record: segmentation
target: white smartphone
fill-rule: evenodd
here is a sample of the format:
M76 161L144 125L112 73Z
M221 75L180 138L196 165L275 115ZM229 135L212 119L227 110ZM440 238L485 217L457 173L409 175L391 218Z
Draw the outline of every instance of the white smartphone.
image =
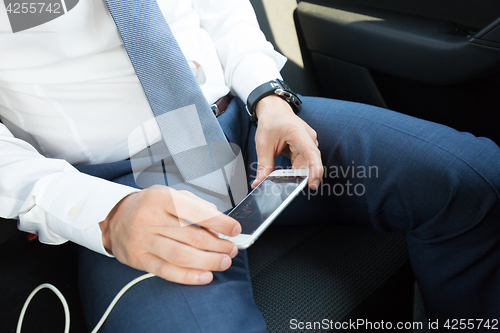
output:
M236 219L241 224L242 228L241 234L235 237L230 237L220 234L219 237L233 242L241 249L245 249L252 245L255 241L283 210L300 192L307 184L309 169L287 169L285 170L277 170L273 172L267 177L238 204L228 215Z

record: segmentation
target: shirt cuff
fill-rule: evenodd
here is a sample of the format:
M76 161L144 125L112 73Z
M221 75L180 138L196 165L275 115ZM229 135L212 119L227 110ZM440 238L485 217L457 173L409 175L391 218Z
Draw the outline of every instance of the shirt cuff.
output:
M272 56L265 53L253 53L246 56L239 62L234 71L232 77L232 89L241 100L246 104L248 97L252 91L260 85L274 79L282 79L280 71L286 62L286 58L277 52L273 52Z
M21 230L37 233L41 242L51 244L60 244L70 240L80 245L107 256L112 256L104 249L99 223L105 219L113 207L123 198L131 193L139 191L138 189L122 185L74 171L76 172L64 172L45 177L36 184L33 191L31 208L24 213L19 215Z

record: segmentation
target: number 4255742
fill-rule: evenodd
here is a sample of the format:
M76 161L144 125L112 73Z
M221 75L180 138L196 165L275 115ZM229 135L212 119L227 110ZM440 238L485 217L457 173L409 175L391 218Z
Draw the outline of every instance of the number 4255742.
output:
M498 319L485 320L481 319L448 319L443 326L447 329L454 330L463 330L467 329L470 330L485 329L498 330Z
M9 3L5 10L9 13L44 13L61 14L61 3L19 3Z

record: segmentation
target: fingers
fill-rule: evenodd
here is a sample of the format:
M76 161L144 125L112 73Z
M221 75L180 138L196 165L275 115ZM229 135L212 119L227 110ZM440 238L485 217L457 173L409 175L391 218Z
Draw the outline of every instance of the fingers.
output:
M186 191L177 191L173 189L170 189L170 199L166 206L168 212L180 218L185 219L193 223L198 223L222 214L214 204L197 197Z
M190 285L203 285L208 284L213 280L213 276L212 272L204 270L200 270L176 266L176 265L169 263L154 255L148 253L142 256L142 266L138 268L151 273L166 280L178 283Z
M320 151L315 147L314 149L308 148L303 153L307 161L308 166L309 170L309 175L308 184L312 190L318 189L320 183L323 176L323 172L324 172L320 154Z
M231 242L227 240L221 239L218 237L218 233L204 228L199 228L191 225L190 227L184 228L160 227L156 231L160 236L167 237L201 250L227 254L232 258L233 258L237 255L238 251L237 247Z
M314 129L307 125L306 128L309 134L312 139L316 144L316 147L320 146L319 145L319 143L317 139L317 133Z
M167 280L178 283L194 285L207 284L211 282L213 278L212 271L223 271L229 268L232 263L231 258L227 254L221 253L207 252L169 238L163 237L158 235L149 244L149 251L138 258L138 268L147 271ZM234 256L238 253L232 250ZM213 236L204 231L211 237Z
M309 186L313 189L317 189L321 180L323 173L323 168L320 153L318 147L317 133L301 119L292 113L290 106L282 99L277 96L271 95L259 101L256 111L259 118L259 126L256 133L256 146L257 150L258 166L256 178L251 187L254 188L269 174L274 170L274 158L288 145L292 151L294 147L301 156L307 161L307 167L310 169L309 174Z
M273 144L266 140L265 139L263 145L260 140L256 145L257 154L257 158L258 164L256 177L254 181L250 187L254 188L264 180L274 169L274 161L275 153Z
M238 251L234 244L226 240L220 239L210 231L221 232L231 236L239 234L242 227L233 219L218 212L215 206L190 194L163 186L155 186L139 192L124 199L113 214L109 213L110 222L106 225L110 236L111 249L119 261L134 268L147 271L170 281L187 284L206 284L211 282L213 278L212 271L222 271L229 268ZM174 213L181 212L185 218L207 225L207 229L189 224L187 227L180 227L178 222L183 220Z
M311 150L311 153L314 157L310 159L309 156L306 156L308 163L309 171L310 169L309 176L309 185L311 189L316 190L320 183L323 176L324 171L321 156L320 150L318 149L319 145L319 141L317 139L317 132L310 127L308 125L307 127L310 135L315 145L316 149Z
M307 161L308 166L309 170L309 177L308 184L312 190L316 190L318 188L322 178L324 170L323 169L320 152L317 148L312 149L308 148L303 153Z
M242 230L240 223L231 217L223 214L214 217L197 223L204 228L211 229L219 233L232 237L234 237L240 234Z
M321 154L318 148L318 142L316 136L316 132L308 126L306 128L309 135L304 135L304 131L294 131L291 138L290 143L293 147L294 152L304 158L307 162L307 166L309 169L309 178L308 183L311 189L315 190L318 188L323 175L323 167L321 158Z
M217 271L223 271L229 268L232 262L230 256L224 253L209 252L201 250L166 237L156 236L148 245L148 252L158 257L163 260L176 266L200 270Z
M220 212L215 205L196 196L186 191L177 191L171 188L165 187L165 200L164 205L167 212L171 215L179 218L179 224L186 226L183 220L185 220L213 230L222 234L234 237L241 233L241 225L234 219Z

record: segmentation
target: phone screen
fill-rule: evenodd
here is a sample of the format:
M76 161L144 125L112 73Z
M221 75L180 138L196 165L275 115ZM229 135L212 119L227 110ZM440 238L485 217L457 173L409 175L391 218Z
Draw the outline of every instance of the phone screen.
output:
M259 227L283 202L301 183L307 177L301 176L272 176L267 178L258 186L236 207L228 214L237 220L242 225L242 234L252 235Z

